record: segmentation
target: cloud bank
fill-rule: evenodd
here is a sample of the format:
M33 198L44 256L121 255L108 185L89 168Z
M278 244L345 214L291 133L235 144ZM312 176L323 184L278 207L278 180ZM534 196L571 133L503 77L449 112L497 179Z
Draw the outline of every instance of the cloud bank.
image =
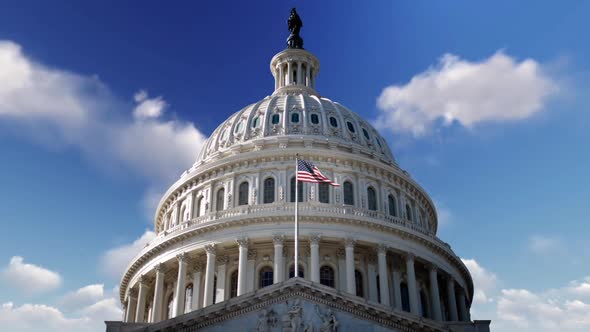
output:
M62 279L59 274L43 267L28 263L24 263L24 258L19 256L13 256L8 265L2 272L2 276L4 280L24 293L29 294L36 294L56 289L61 285Z
M100 265L104 273L114 278L121 278L127 266L131 261L151 240L155 238L156 234L152 231L146 230L140 237L131 243L120 246L109 250L102 256Z
M450 53L442 56L437 65L415 76L406 85L392 85L384 88L377 102L380 114L375 124L379 128L421 136L426 135L436 124L448 125L456 123L469 128L485 122L517 121L527 118L541 111L550 97L558 93L559 89L558 83L546 73L542 65L533 59L518 60L500 51L479 62L468 61Z

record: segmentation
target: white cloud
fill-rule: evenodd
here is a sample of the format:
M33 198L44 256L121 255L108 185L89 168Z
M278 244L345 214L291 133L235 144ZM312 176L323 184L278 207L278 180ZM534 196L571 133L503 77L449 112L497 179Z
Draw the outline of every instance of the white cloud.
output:
M147 91L140 91L133 96L137 104L131 111L126 102L112 95L108 89L99 79L45 66L28 58L17 43L0 40L0 124L20 135L24 133L34 139L47 144L64 144L78 147L85 156L102 167L126 169L143 176L154 185L168 183L193 163L205 138L192 123L163 119L167 104L162 97L149 98Z
M151 240L155 238L156 234L152 231L146 230L141 237L129 244L126 244L109 250L101 257L101 265L104 272L109 275L116 278L120 278L127 266L131 261Z
M556 238L552 237L545 236L539 235L534 235L529 238L528 245L529 249L536 254L545 255L553 253L560 252L564 249L560 240Z
M62 279L58 273L33 264L25 263L23 257L17 256L13 256L8 265L2 272L3 279L20 290L28 294L39 293L55 289L60 286Z
M571 282L567 289L568 292L580 298L585 298L590 299L590 276L588 276L581 280L575 280Z
M93 284L81 288L73 292L69 292L62 298L61 303L64 308L75 309L95 303L100 300L104 297L104 284Z
M546 74L542 65L530 58L520 61L500 51L480 62L469 62L449 53L444 55L437 66L415 76L406 85L394 85L386 87L378 98L378 107L381 112L375 125L380 128L412 133L416 136L426 135L435 124L450 125L453 121L469 128L481 123L488 122L514 121L527 118L542 110L549 97L556 94L559 90L557 82Z
M122 316L123 312L115 298L106 298L88 306L82 309L81 312L82 314L95 320L105 321L106 320L122 320Z
M38 304L24 304L20 306L15 306L12 302L2 304L0 308L0 325L4 331L28 331L32 332L41 331L89 331L91 328L91 321L87 318L66 318L60 310L54 307Z
M497 309L499 318L512 323L517 327L522 329L527 328L533 331L547 330L550 331L587 331L590 327L590 304L574 299L567 299L553 298L536 294L525 289L504 289L498 300L498 304Z
M497 277L495 274L488 271L484 268L474 259L466 259L460 258L467 267L471 274L474 284L474 291L473 304L480 304L489 302L493 301L490 295L495 290L497 283Z

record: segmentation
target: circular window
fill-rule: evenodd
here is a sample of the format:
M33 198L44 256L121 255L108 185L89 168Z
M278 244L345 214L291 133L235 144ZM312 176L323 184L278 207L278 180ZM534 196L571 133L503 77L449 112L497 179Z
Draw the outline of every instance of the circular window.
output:
M353 124L351 122L347 121L347 127L350 132L355 133L355 128Z
M334 127L338 127L338 122L336 118L334 117L330 117L329 120L331 126Z

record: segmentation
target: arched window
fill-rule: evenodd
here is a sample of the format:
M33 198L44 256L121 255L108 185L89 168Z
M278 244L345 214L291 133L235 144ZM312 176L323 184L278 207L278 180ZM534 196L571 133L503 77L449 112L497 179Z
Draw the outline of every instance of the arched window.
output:
M237 134L241 133L243 125L242 121L241 123L240 121L236 126L234 130L234 133Z
M347 181L343 183L344 200L344 204L347 205L354 205L354 195L353 186L351 182Z
M237 296L238 280L238 270L235 270L230 276L230 298Z
M196 209L195 216L198 217L203 215L205 211L204 212L204 207L203 205L204 201L204 197L200 195L196 202Z
M299 113L292 113L291 116L291 122L294 123L299 123Z
M248 182L244 181L239 186L238 201L238 205L246 205L248 204L249 186Z
M272 267L268 266L264 266L266 267L261 268L259 272L259 288L261 288L272 285L273 283L273 271Z
M420 300L421 304L422 316L426 318L430 318L430 315L428 309L428 299L424 291L425 290L420 290Z
M376 211L377 209L377 201L376 192L374 188L372 187L368 187L367 190L368 207L370 211L371 210Z
M400 292L402 303L402 310L408 312L410 312L409 293L408 287L406 283L404 282L400 284Z
M304 269L302 265L298 265L298 275L300 278L304 278L305 272L304 274ZM294 265L291 265L289 272L289 278L293 278L295 276Z
M335 286L335 273L333 268L329 266L325 265L320 268L320 284L330 287L334 288Z
M396 216L396 205L394 196L390 194L388 197L388 201L389 215L394 216Z
M215 274L213 282L213 296L212 303L216 304L217 287L217 277Z
M365 128L362 128L363 134L367 140L370 140L370 138L369 134Z
M380 282L380 276L378 275L376 275L376 284L377 292L378 302L381 303L381 299Z
M167 302L167 306L166 319L174 318L173 317L173 303L174 295L172 292L169 297Z
M280 115L278 114L273 114L271 119L271 123L274 124L278 124L280 120Z
M184 313L187 313L191 311L192 309L193 288L193 285L191 282L185 289L185 300Z
M179 217L179 223L188 219L186 215L186 205L184 206L182 206Z
M268 178L264 180L264 182L263 203L273 203L275 198L275 182L274 178Z
M224 210L224 196L225 198L224 192L224 188L222 188L217 191L216 209L217 211L221 211Z
M295 185L296 181L295 177L292 177L290 183L290 202L295 202ZM298 187L298 202L302 202L303 200L303 184L301 183L299 183L297 187Z
M326 183L323 182L318 184L318 190L319 202L324 203L329 203L329 186L331 186L327 183Z
M356 292L356 296L363 297L364 297L363 282L363 276L361 272L359 270L355 270L355 280Z
M411 221L413 220L412 215L412 213L411 208L409 204L406 204L406 215L407 219Z

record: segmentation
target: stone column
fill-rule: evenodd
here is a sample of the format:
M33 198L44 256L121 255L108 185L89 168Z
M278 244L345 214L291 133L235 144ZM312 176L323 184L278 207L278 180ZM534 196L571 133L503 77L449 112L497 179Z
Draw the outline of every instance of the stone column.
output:
M215 303L219 303L225 301L226 289L226 281L227 263L229 262L229 258L227 256L223 256L218 258L217 275L217 288L216 299Z
M238 275L237 296L239 296L246 293L247 279L247 271L248 249L248 238L243 238L237 240L239 247Z
M205 248L207 257L206 262L205 281L204 290L203 307L209 306L209 305L213 304L213 293L217 290L213 289L215 274L215 268L216 252L215 245L206 245Z
M338 248L337 251L336 255L338 260L338 279L339 281L338 285L338 289L343 292L347 290L346 281L346 271L345 250L342 248Z
M178 261L178 274L177 278L176 289L174 295L173 311L172 316L175 317L184 314L185 308L186 282L187 264L186 258L187 258L185 253L182 253L176 256Z
M430 279L430 291L432 307L433 314L432 316L433 320L442 321L442 316L440 300L438 281L437 272L437 268L435 265L431 265L429 270L430 274L429 273Z
M368 261L367 268L367 276L369 281L368 284L368 290L369 294L368 298L372 301L377 302L379 297L377 292L378 292L376 284L376 282L370 282L376 280L377 275L376 266L376 258L372 257L370 257Z
M466 305L466 297L464 289L460 287L459 286L457 302L458 300L459 318L462 321L470 321L470 319Z
M409 296L410 308L410 312L415 315L419 315L420 311L418 299L418 294L415 275L414 264L414 255L409 252L406 256L406 263L407 279Z
M377 249L378 261L379 285L380 303L389 306L390 302L389 295L389 290L387 269L387 265L386 256L387 250L386 246L380 244ZM369 282L373 282L370 279Z
M163 302L164 280L163 264L160 263L155 266L156 276L153 302L153 306L152 323L161 321L162 306Z
M320 283L320 275L319 249L320 235L314 234L311 235L309 240L310 242L311 261L310 264L310 281Z
M201 293L202 267L202 263L196 263L193 269L193 296L191 306L191 312L200 308L202 303L203 302L199 301Z
M293 77L292 62L287 62L287 72L288 70L287 77L287 81L285 85L291 85L293 82Z
M136 307L137 303L137 299L134 294L130 290L128 298L127 303L125 314L125 322L129 322L131 323L135 322Z
M447 295L450 318L450 321L458 321L457 304L455 294L455 284L454 280L450 275L447 280Z
M274 260L273 283L276 283L284 281L284 268L283 255L284 235L278 234L273 236L274 252Z
M395 309L401 311L403 310L401 294L401 273L398 269L398 267L394 267L393 274L394 299L394 303ZM394 260L394 265L396 261L397 260Z
M142 275L139 279L139 288L137 305L136 309L134 322L141 323L145 322L145 316L144 318L145 312L146 300L147 292L146 277Z
M257 253L257 251L253 249L249 249L248 251L247 272L247 277L246 292L249 292L254 291L255 272L255 268Z
M275 89L276 91L279 87L280 75L279 67L278 65L275 69Z
M306 86L311 87L310 67L309 62L306 66L305 82L304 83Z
M301 62L297 62L297 83L298 85L302 85L302 76L303 78L302 71L302 64Z
M346 271L346 284L347 286L346 291L351 294L356 295L355 271L354 252L355 240L348 238L345 242L345 249Z
M279 77L278 79L279 83L279 87L281 87L285 85L284 80L284 64L281 63L279 66Z

